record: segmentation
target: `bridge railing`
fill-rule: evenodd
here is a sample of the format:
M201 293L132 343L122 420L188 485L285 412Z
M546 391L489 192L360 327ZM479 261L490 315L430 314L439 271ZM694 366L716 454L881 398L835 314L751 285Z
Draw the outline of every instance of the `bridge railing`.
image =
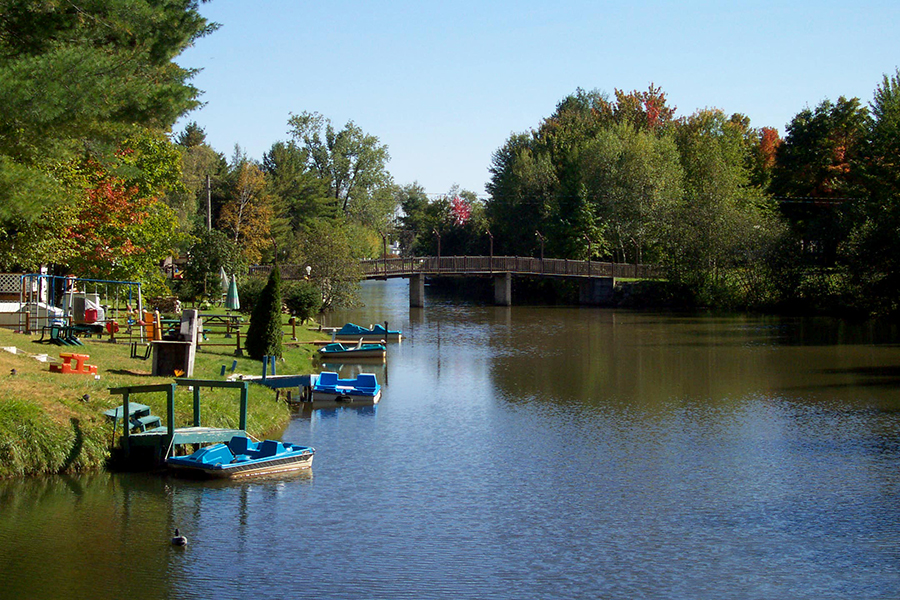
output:
M470 274L509 273L535 275L581 277L659 278L663 273L658 265L629 264L561 259L544 259L529 257L501 256L451 256L447 257L403 257L366 260L362 261L363 272L368 277L394 277L421 274Z
M443 274L472 274L511 273L515 274L571 277L662 278L662 269L657 265L631 264L561 259L544 259L529 257L501 256L448 256L444 257L399 257L361 261L363 275L368 278L401 277L420 274L432 275ZM303 265L280 265L282 278L291 280L302 279L307 275ZM270 265L250 266L250 275L267 275L272 270Z

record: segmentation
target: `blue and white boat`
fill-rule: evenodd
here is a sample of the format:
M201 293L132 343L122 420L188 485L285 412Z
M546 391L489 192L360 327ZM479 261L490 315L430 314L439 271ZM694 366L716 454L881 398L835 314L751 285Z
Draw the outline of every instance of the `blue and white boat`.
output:
M361 339L365 341L399 342L403 339L401 330L388 330L385 326L378 324L371 326L367 329L361 326L351 323L347 323L334 333L334 340L339 341L356 341Z
M371 373L362 373L353 379L341 379L336 372L325 371L319 374L312 388L312 402L332 402L346 404L377 404L381 397L381 386L377 383L376 376Z
M386 348L384 344L364 343L361 338L357 344L344 344L337 342L331 343L324 346L318 350L318 355L321 360L326 361L351 361L355 359L376 359L385 360L386 356Z
M178 457L170 457L165 461L168 467L181 473L214 478L232 478L305 469L311 468L315 448L271 440L255 442L244 436L235 436L227 443L220 443L204 447L188 456Z

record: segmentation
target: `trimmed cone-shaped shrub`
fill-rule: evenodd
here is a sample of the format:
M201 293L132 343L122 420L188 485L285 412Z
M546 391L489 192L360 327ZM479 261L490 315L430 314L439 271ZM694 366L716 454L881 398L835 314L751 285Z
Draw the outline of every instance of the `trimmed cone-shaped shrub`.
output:
M282 356L282 337L283 333L281 315L282 303L280 270L276 264L270 273L268 281L262 291L252 312L246 337L245 348L249 356L254 359L260 360L265 356Z

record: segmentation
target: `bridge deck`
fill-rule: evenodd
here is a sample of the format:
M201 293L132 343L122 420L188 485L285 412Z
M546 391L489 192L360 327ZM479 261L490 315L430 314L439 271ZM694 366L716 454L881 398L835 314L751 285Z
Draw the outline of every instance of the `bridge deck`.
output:
M603 277L626 278L660 278L662 270L658 265L631 264L561 259L544 259L528 257L490 256L450 256L446 257L399 257L361 261L365 279L379 279L425 275L490 275L507 273L534 276L584 278ZM297 265L282 265L281 272L283 279L301 279L306 276L305 267ZM271 270L271 266L253 266L250 274L266 274Z

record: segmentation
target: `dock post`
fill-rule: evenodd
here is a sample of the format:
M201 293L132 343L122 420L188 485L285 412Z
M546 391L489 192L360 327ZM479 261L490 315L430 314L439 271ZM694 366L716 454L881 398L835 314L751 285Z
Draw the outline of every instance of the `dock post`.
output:
M240 399L240 428L242 431L246 431L248 396L248 390L249 382L244 381L241 388Z
M174 438L174 392L176 384L169 384L167 391L167 447L173 442Z
M129 391L126 390L123 396L123 413L122 417L123 423L123 438L124 436L123 445L126 458L130 455L130 423L129 416L130 412L129 401Z
M201 427L200 391L200 387L195 385L193 388L193 427Z

